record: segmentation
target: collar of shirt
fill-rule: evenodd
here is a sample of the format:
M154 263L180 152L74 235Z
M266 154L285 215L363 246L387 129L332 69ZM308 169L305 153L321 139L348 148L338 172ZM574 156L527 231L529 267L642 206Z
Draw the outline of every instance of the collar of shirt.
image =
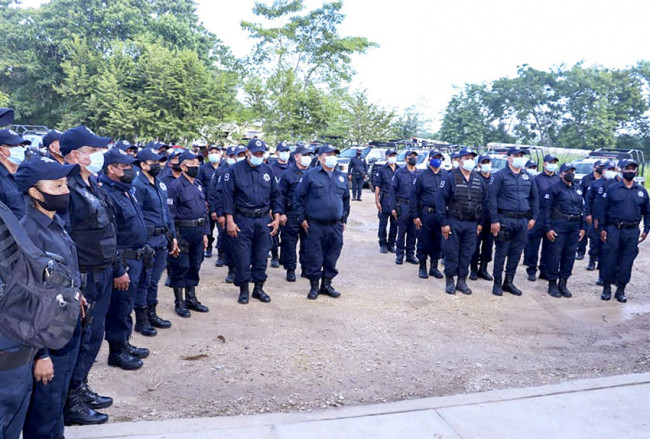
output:
M44 228L48 228L53 223L55 223L62 228L64 228L64 222L59 216L55 214L53 218L51 218L38 210L33 205L28 207L27 215Z
M183 172L179 178L178 176L178 178L183 185L188 185L197 186L198 188L199 183L197 179L195 177L194 182L190 182L188 178L186 177L184 173Z
M4 165L5 164L0 163L0 177L3 178L9 178L13 179L14 177Z

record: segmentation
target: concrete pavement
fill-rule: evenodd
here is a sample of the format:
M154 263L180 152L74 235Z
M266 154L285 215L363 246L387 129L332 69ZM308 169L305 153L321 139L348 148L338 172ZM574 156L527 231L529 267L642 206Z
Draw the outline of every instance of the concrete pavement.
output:
M629 439L650 439L650 373L645 373L583 380L532 388L512 389L363 406L350 406L314 412L271 414L248 416L203 418L108 424L96 426L66 428L66 438L71 439L104 439L115 438L148 439L158 438L175 439L223 438L234 439L328 439L336 438L409 439L514 439L585 438L594 439L618 437Z

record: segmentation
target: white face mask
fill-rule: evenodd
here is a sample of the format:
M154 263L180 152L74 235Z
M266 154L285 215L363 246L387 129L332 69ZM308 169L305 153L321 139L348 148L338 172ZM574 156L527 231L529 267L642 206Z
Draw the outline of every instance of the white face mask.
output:
M303 155L302 157L301 155L300 161L301 165L305 167L309 167L310 166L312 161L312 157L308 155Z
M229 165L233 165L238 161L234 158L229 157L229 158L226 159L227 164Z
M236 158L236 162L240 162L244 160L245 160L246 157L244 156L239 156Z
M452 165L453 169L455 169L459 168L459 162L457 161L452 161Z
M264 157L256 157L258 156L251 155L249 160L250 160L251 165L256 166L260 166L264 161Z
M20 146L15 146L17 147L10 147L9 150L10 152L10 156L6 159L10 162L16 165L20 165L25 159L25 151L24 147Z
M283 161L284 162L288 161L290 156L290 152L288 151L282 151L284 152L279 152L278 155L279 160Z
M557 172L558 168L558 164L552 163L548 163L546 166L546 170L553 173Z
M482 164L481 167L481 171L484 173L490 173L492 169L492 165L490 164Z
M103 152L99 151L88 155L90 159L90 164L85 167L90 172L95 174L102 170L104 163L104 157Z
M387 163L390 165L394 165L396 162L396 156L391 156L387 158Z
M526 157L514 157L512 161L513 168L520 169L524 168L524 167L528 160L527 161Z
M476 164L474 160L472 159L467 159L462 162L463 169L467 171L471 171L475 168Z
M605 178L605 179L610 180L615 179L617 175L617 172L614 170L606 170L604 174Z
M527 172L532 175L535 176L536 176L540 173L536 170L531 168L532 169L527 169Z
M329 168L333 168L337 165L338 161L338 157L336 156L326 156L325 159L325 166L327 166Z
M212 163L218 163L221 159L221 154L219 153L212 153L208 154L208 160Z

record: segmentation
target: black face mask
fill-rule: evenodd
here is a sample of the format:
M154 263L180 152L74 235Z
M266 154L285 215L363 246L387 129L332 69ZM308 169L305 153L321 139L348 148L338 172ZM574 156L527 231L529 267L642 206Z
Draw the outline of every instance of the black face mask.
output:
M626 171L628 172L623 172L623 178L627 181L633 181L636 176L636 172L634 171Z
M575 176L576 175L572 173L568 173L563 176L563 177L566 182L570 183L574 181Z
M44 199L43 201L36 200L45 210L49 211L53 211L57 213L62 214L66 213L68 209L70 201L70 194L54 195L43 192L39 190L42 195Z
M157 176L161 171L162 168L160 164L158 163L154 164L150 164L148 174L152 176L153 177Z
M181 172L181 169L180 164L171 164L171 168L172 170L177 172Z
M196 178L197 174L198 176L199 167L197 166L187 166L187 170L186 173L192 178Z
M411 166L415 166L417 163L417 158L409 158L408 160L408 164Z
M136 176L135 171L135 170L131 168L132 169L124 169L123 171L123 175L119 179L122 183L131 184Z

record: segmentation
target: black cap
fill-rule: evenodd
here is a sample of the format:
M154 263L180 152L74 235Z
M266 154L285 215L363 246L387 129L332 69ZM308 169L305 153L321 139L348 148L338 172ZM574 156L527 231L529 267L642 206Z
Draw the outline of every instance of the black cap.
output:
M167 162L168 158L166 155L159 154L155 152L150 148L145 148L137 153L136 157L139 161L143 162L149 160L160 162L161 161Z
M634 165L638 167L638 163L636 160L627 158L629 159L624 159L620 160L618 166L621 170L630 165Z
M329 144L324 144L320 146L318 153L319 155L322 154L334 152L337 154L341 153L340 152L338 149L333 146Z
M487 160L491 162L492 160L492 159L489 154L484 154L486 153L479 155L478 159L478 163L482 163L483 161Z
M561 164L559 172L562 173L563 173L571 169L576 170L576 167L570 162Z
M537 168L538 167L537 163L531 160L528 160L525 166L527 168L533 167Z
M128 154L123 150L117 147L113 147L108 151L104 154L104 167L113 164L123 164L130 165L134 164L138 165L139 161L135 158Z
M8 108L0 107L0 127L11 125L14 121L14 110L10 108Z
M252 139L248 142L247 149L247 150L251 152L253 154L259 152L266 152L267 148L267 146L265 142L260 139Z
M42 143L44 147L48 147L55 141L60 140L62 134L63 133L57 130L51 130L42 138Z
M297 154L305 155L314 153L313 149L306 145L301 145L297 146L294 152Z
M85 126L78 126L64 132L60 139L60 151L63 156L67 155L72 151L80 148L86 146L97 148L102 148L110 144L111 138L98 136L91 130Z
M35 157L24 162L20 165L14 175L14 179L19 189L24 192L41 180L55 180L72 175L80 174L80 165L62 165L52 159L45 157Z
M521 153L526 154L528 154L528 151L521 148L522 147L517 146L513 146L508 149L507 155L512 155Z
M31 141L23 139L21 136L14 131L9 129L2 129L0 132L0 145L16 146L25 145L30 145Z
M136 149L137 151L137 146L132 144L127 140L121 140L114 146L124 151L126 151L130 149Z
M559 159L555 156L551 154L547 154L544 158L543 161L547 163L549 163L555 160L557 160Z
M462 157L467 155L471 155L475 157L478 155L475 151L468 147L464 147L460 149L457 154L458 157Z
M429 158L431 158L440 155L443 159L444 161L444 156L441 151L434 149L429 152Z

